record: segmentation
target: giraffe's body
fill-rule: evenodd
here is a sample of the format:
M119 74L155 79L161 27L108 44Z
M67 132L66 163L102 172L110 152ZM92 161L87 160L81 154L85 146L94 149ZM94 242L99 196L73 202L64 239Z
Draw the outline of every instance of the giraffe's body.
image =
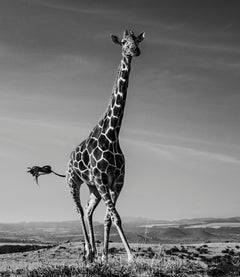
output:
M86 139L72 152L69 167L85 182L90 186L95 186L95 178L98 177L106 180L109 186L109 179L114 180L124 177L124 168L125 170L124 156L121 150L119 142L119 133L125 105L127 89L128 79L130 71L130 57L128 58L123 58L120 65L109 105L103 117L95 127L87 139Z
M132 254L121 225L121 219L115 207L116 202L122 188L124 182L125 166L124 156L121 150L119 142L119 134L123 116L127 92L128 83L132 57L141 54L138 45L144 38L144 32L136 38L132 31L125 31L121 42L117 37L112 36L113 41L122 46L122 59L117 74L109 105L106 111L101 119L87 138L80 144L76 148L71 154L67 174L67 181L70 187L77 210L80 215L83 231L87 256L89 260L92 260L96 252L92 220L92 214L101 199L106 203L107 209L104 224L104 242L103 259L107 261L109 233L112 221L115 224L127 252L129 260L132 260ZM88 185L90 193L90 198L86 208L86 212L89 230L89 237L84 219L84 214L80 199L80 186L84 183Z

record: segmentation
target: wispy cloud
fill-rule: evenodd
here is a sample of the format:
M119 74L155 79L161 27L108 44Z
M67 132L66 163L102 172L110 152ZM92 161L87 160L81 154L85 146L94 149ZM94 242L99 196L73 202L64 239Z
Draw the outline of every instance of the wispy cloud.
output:
M33 5L37 5L49 8L60 10L70 11L74 12L91 13L95 13L93 9L87 8L80 8L79 5L71 5L71 2L57 2L49 0L40 0L42 1L37 0L31 1L33 0L21 0L29 4Z
M240 165L240 159L236 157L219 153L206 152L197 150L195 149L187 149L188 152L189 150L190 155L211 161L211 160L213 161L225 163L235 164Z
M240 165L240 159L239 157L228 154L213 152L207 150L203 150L196 148L182 146L178 145L170 144L166 144L155 142L151 142L144 140L135 140L123 138L127 142L133 144L138 147L142 147L146 149L154 152L158 154L160 158L173 162L177 162L188 161L188 158L194 159L194 160L202 162L210 162L225 163L235 165Z
M234 46L235 45L230 45L218 43L210 42L207 43L200 41L197 43L193 42L189 40L180 39L168 38L150 38L149 43L155 44L161 46L159 45L164 45L177 47L186 48L204 51L219 52L224 52L231 53L240 54L240 49L238 45Z
M63 1L60 2L48 0L33 0L35 1L29 0L22 0L24 1L31 5L34 5L46 7L46 8L51 9L62 11L77 13L88 15L91 15L100 17L104 17L115 18L115 16L120 13L111 8L106 5L102 5L100 8L100 6L93 2L91 3L87 3L90 5L87 5L82 2L73 2L67 1L63 2Z

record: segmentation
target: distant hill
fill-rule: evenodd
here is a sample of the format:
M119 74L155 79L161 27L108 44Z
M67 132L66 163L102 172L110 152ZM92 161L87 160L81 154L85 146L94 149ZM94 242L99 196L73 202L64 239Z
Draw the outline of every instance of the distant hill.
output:
M153 219L145 217L122 217L122 221L125 223L131 224L135 223L138 224L159 223L169 223L170 221L165 220L161 220Z
M173 221L159 220L138 217L136 218L131 218L123 218L124 229L130 242L145 243L193 243L210 241L215 242L229 241L240 242L240 217L224 218L203 218L185 219ZM51 242L74 241L79 241L83 240L80 221L64 221L60 222L32 222L8 223L0 223L0 242L4 243L9 242ZM102 241L104 228L102 223L94 222L96 239ZM111 240L118 242L121 240L114 226L111 231Z

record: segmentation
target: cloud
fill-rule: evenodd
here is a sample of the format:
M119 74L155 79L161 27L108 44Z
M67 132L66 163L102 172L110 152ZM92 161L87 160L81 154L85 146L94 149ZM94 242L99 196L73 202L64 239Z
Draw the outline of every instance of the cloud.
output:
M201 151L194 149L187 149L188 152L189 150L189 154L196 157L208 160L209 161L214 161L224 163L226 163L240 165L240 159L236 157L220 153L213 153L209 152Z
M60 11L79 13L87 15L90 15L102 17L116 18L118 14L120 18L119 12L116 8L116 11L112 8L106 5L101 5L101 8L95 1L89 2L86 6L85 3L81 1L81 2L62 1L40 0L22 0L31 5L36 5Z
M160 37L162 38L153 38L149 39L149 43L151 43L157 45L164 45L177 47L186 48L204 51L219 52L224 52L231 53L240 54L240 49L238 45L234 46L235 45L230 45L217 43L211 42L207 43L200 41L198 41L198 43L193 42L187 39L186 40L182 39L169 38L165 37L166 38Z
M173 144L167 144L157 142L153 142L147 141L143 139L131 139L123 138L123 140L136 146L145 148L146 151L152 151L156 154L161 158L168 161L173 162L179 162L188 161L189 158L196 161L205 162L210 162L225 163L235 165L240 165L240 158L232 155L223 153L215 152L207 150L201 150L198 148L189 147ZM189 139L182 139L182 142L188 143L197 142L197 139L196 141ZM201 140L201 144L205 144L207 143ZM212 143L207 142L208 146ZM175 140L179 140L175 136ZM169 136L162 136L166 138ZM169 138L174 138L170 136Z
M192 148L183 147L181 146L171 145L155 144L154 147L155 149L159 149L160 154L163 149L167 149L171 155L177 159L179 158L181 159L185 159L186 157L190 157L196 160L198 160L202 162L206 161L209 162L217 162L231 164L240 165L240 159L236 157L229 155L221 153L216 153L208 151L200 150Z

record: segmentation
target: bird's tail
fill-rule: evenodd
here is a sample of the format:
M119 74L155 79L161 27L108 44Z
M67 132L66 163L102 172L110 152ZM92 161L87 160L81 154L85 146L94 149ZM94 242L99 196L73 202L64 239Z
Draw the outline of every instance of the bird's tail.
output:
M27 172L31 174L34 178L37 184L38 184L38 178L39 176L48 174L52 173L60 177L66 177L66 175L59 174L53 171L51 167L52 166L47 165L42 167L36 166L26 168L28 169Z

